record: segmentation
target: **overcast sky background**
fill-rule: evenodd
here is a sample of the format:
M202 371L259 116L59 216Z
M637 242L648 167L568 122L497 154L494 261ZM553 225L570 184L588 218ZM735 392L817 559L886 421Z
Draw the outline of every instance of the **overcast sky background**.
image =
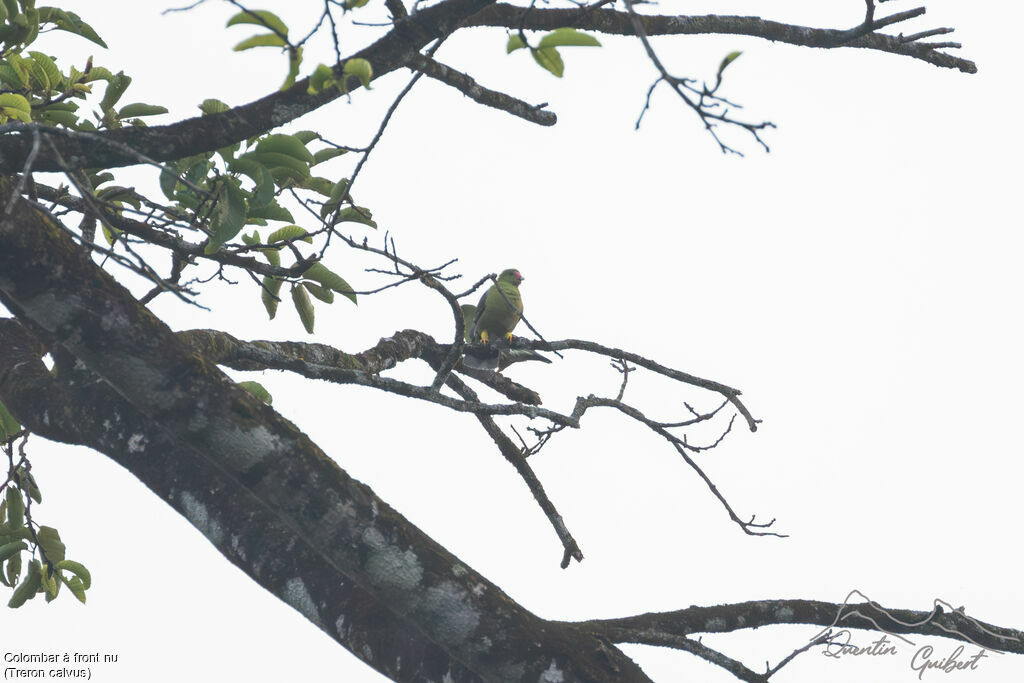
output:
M521 269L526 315L547 339L583 338L629 349L676 368L740 388L761 427L755 435L739 428L699 461L740 516L774 517L787 539L746 537L668 444L612 411L588 413L579 432L560 434L531 462L587 558L561 571L561 547L528 491L471 417L365 388L314 383L278 373L252 374L274 394L274 407L308 433L344 469L532 611L545 618L586 619L764 598L805 598L840 602L855 588L887 606L928 611L938 597L991 624L1024 627L1020 527L1022 364L1020 170L1019 6L928 0L928 15L896 30L952 26L980 73L970 76L894 55L855 50L809 50L742 37L657 39L655 46L675 74L709 78L726 52L745 51L728 70L724 92L753 118L775 121L768 155L738 132L724 131L747 158L724 156L687 109L662 90L638 133L632 128L654 74L638 43L603 37L603 49L564 49L565 79L554 79L522 52L506 56L504 31L474 30L450 39L437 56L481 82L532 102L549 102L560 123L545 129L475 104L452 90L423 78L403 104L353 190L410 261L432 266L454 257L466 283L509 266ZM1 651L115 652L119 663L94 665L92 681L313 680L376 681L382 678L223 559L198 531L102 454L33 439L29 453L45 498L37 519L60 529L70 557L86 563L95 578L87 608L68 597L0 613ZM286 60L272 49L233 53L230 46L255 32L249 27L221 28L235 9L213 0L191 12L160 17L165 2L99 3L56 3L80 13L108 41L108 52L67 33L44 36L39 49L83 63L86 56L136 79L122 101L164 104L172 112L153 123L189 118L207 96L242 105L281 85ZM203 300L210 314L160 296L152 307L172 328L217 327L245 339L317 340L354 353L405 327L450 339L452 320L441 297L410 284L352 305L317 306L317 333L307 336L288 304L268 323L255 286L242 277L238 287L212 286ZM569 411L575 395L614 395L620 377L602 360L571 353L551 366L512 367L506 374L542 391L546 407ZM286 128L314 129L340 144L364 145L407 75L401 71ZM755 14L810 26L849 27L861 20L863 2L663 3L660 12ZM835 662L812 651L784 668L777 681L916 680L908 648L895 658ZM810 625L705 639L756 669L783 657L818 632ZM660 418L682 417L682 401L707 410L718 397L637 374L625 398ZM628 650L658 681L730 681L732 677L683 653L631 646ZM923 677L981 683L1020 678L1024 657L990 655L976 671ZM359 290L380 282L362 269L382 265L337 249L327 262ZM319 2L252 5L276 11L300 34ZM342 35L346 55L375 34L363 29ZM409 365L394 375L427 383L427 366ZM155 173L125 174L126 182L150 188ZM310 48L303 74L332 55ZM916 639L946 655L953 641ZM881 6L883 15L917 6L899 1ZM326 170L341 178L349 162L343 157Z

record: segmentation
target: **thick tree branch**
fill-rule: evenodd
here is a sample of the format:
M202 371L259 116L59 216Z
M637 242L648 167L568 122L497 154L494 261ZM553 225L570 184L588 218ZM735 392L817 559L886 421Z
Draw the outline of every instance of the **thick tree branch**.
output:
M20 199L0 221L0 301L41 335L48 348L61 347L103 381L65 387L76 392L112 390L105 394L76 394L59 408L31 402L40 365L32 382L19 381L19 365L0 353L0 396L22 422L46 432L47 422L66 416L66 431L92 429L90 444L117 458L184 514L227 557L372 666L401 681L422 674L461 681L539 679L544 671L555 671L566 680L647 681L647 677L625 656L574 627L552 626L523 610L499 589L462 563L350 477L290 423L236 386L182 342L94 263L38 208ZM10 197L14 182L0 177L0 203ZM419 662L407 660L408 652L424 653ZM84 421L76 409L94 412Z
M850 33L844 30L812 28L766 20L759 17L706 15L701 16L642 15L641 20L648 36L712 34L743 35L801 46L822 48L839 47L858 47L912 57L940 67L957 69L965 73L977 73L975 62L939 52L927 45L908 41L901 37L873 33L850 39ZM605 9L533 9L527 12L524 8L499 2L468 19L463 25L501 27L510 29L551 30L566 26L609 34L635 35L627 12ZM923 13L923 9L899 16L901 21Z
M251 103L220 113L193 118L165 126L129 127L98 133L79 133L63 129L46 129L46 134L59 136L64 164L45 145L40 148L32 166L34 171L61 171L82 168L113 168L141 163L144 158L160 162L173 160L215 149L259 135L300 117L342 96L340 89L332 88L313 94L308 93L309 79L305 78L285 91L277 91ZM366 59L371 63L375 80L407 64L409 60L431 41L446 36L458 28L465 19L489 4L494 0L445 0L396 22L393 29L376 42L348 57ZM0 136L0 173L21 172L33 147L33 135L29 132L9 132ZM348 91L356 91L362 85L356 77L349 77L345 84ZM342 76L342 62L333 66L337 76Z
M897 634L912 634L944 637L971 643L998 651L1024 654L1024 631L992 625L969 617L962 611L944 611L938 606L930 612L883 608L875 603L843 604L804 600L766 600L705 607L693 607L672 612L645 614L617 619L597 620L580 623L582 627L600 634L617 643L631 642L664 645L667 638L702 633L722 633L779 624L808 624L817 626L875 631Z

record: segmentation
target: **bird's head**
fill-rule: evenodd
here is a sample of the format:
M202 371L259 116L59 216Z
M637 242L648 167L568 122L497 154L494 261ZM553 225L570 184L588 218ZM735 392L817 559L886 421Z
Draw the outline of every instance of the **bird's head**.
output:
M524 279L520 272L516 268L503 270L498 278L499 282L509 283L517 287Z

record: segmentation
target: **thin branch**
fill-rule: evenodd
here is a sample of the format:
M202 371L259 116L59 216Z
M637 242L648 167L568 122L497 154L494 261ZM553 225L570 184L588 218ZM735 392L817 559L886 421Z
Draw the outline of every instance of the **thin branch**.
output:
M469 75L427 57L417 56L411 61L410 66L441 82L454 88L478 103L504 111L532 123L545 126L555 125L557 118L556 113L543 109L547 104L532 105L505 93L489 89L479 84Z
M741 391L720 383L667 367L638 354L588 341L573 339L567 339L544 344L537 342L530 344L530 348L537 350L560 350L570 349L590 352L616 359L620 358L677 381L706 389L720 394L734 405L747 422L750 431L755 432L759 421L754 419L749 411L739 398Z

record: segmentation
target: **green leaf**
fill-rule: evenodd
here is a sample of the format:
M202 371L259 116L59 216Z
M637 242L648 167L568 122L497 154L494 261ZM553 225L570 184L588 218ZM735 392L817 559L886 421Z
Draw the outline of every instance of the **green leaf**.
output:
M263 138L257 143L256 152L261 153L276 153L288 155L307 164L311 164L315 161L313 156L297 136L284 134L273 134Z
M314 153L313 165L315 165L336 157L346 154L348 150L340 148L328 148L326 149L322 149Z
M250 158L241 158L231 161L228 167L229 171L244 174L253 180L255 186L252 195L251 206L256 207L263 206L273 200L275 191L274 179L269 169Z
M291 178L299 182L310 177L309 163L290 155L278 152L271 152L255 151L245 154L241 159L250 159L264 166L270 170L275 180L279 181L284 178ZM313 159L310 154L310 164Z
M557 29L543 36L538 45L539 49L559 47L560 46L591 46L600 47L601 45L597 39L591 35L577 31L576 29L567 27Z
M531 53L535 61L541 66L557 77L562 77L564 72L564 63L556 48L551 47L545 48L535 48L531 49Z
M8 486L6 494L8 520L7 524L10 529L17 529L23 526L25 521L24 514L25 508L24 501L19 490L13 486Z
M28 65L31 83L35 89L44 93L56 88L56 84L51 84L51 82L45 68L37 61L31 60Z
M17 608L21 606L28 600L35 596L39 590L41 583L41 574L40 565L37 560L32 560L29 565L29 570L27 575L14 591L8 605L11 608Z
M260 383L253 381L244 381L238 383L238 385L257 398L267 404L272 404L273 399L271 395Z
M289 70L285 80L280 89L281 90L286 90L290 88L294 85L299 72L303 57L303 48L299 47L289 50Z
M722 74L726 67L727 67L741 55L743 51L732 51L724 57L718 69L717 76L720 80Z
M288 240L302 239L300 240L307 243L312 243L312 238L305 229L295 225L288 225L276 230L267 237L267 245L272 245L277 242L282 242Z
M329 197L334 186L333 182L326 178L318 176L314 176L301 184L301 187L315 191L320 194Z
M323 204L320 211L320 217L325 218L336 211L345 197L347 196L347 192L350 182L348 179L344 178L335 183L330 192L328 201Z
M373 228L377 228L376 222L372 220L372 214L369 209L362 207L351 206L344 208L338 212L334 224L345 222L354 222L366 225Z
M161 169L159 179L159 183L162 191L169 200L173 200L176 198L175 193L176 186L179 181L178 175L172 170L166 167Z
M0 93L0 109L6 116L20 120L27 123L31 122L31 109L28 100L21 95L13 93Z
M283 280L269 276L265 276L262 282L261 293L261 298L271 320L275 317L278 305L280 301L279 294Z
M228 179L223 184L224 191L217 203L211 223L211 228L213 232L208 248L216 243L217 247L233 239L244 226L246 215L246 206L244 198L236 180Z
M86 604L86 599L85 588L81 580L76 576L74 576L69 579L64 580L65 584L72 593L81 603Z
M28 469L23 465L18 468L15 473L16 480L24 491L26 491L31 499L38 503L42 503L42 496L34 477Z
M53 7L39 7L39 23L53 23L57 29L78 35L105 48L109 47L105 43L90 25L86 23L75 13Z
M29 51L28 54L32 57L33 63L39 67L45 74L50 89L60 89L65 79L60 70L51 57L43 53L35 51Z
M334 292L329 288L325 286L311 282L302 282L302 286L306 288L314 297L329 304L333 303L334 299Z
M112 109L130 84L132 80L129 76L124 75L122 71L110 77L107 87L101 102L101 109Z
M245 10L231 17L227 22L226 26L249 24L263 26L267 27L284 35L288 35L288 29L284 22L272 12L265 10Z
M101 80L105 80L109 82L114 76L114 74L104 67L94 66L84 75L83 79L85 83Z
M19 554L12 555L7 562L6 577L7 581L7 585L12 586L16 585L21 574L22 564L22 556Z
M310 130L302 130L293 134L293 137L297 138L305 145L307 145L314 140L319 139L319 135L317 132Z
M29 547L22 541L15 541L4 545L0 545L0 564L11 558L15 554L27 549Z
M47 603L52 602L58 595L61 583L56 572L51 573L50 566L45 564L42 567L42 580L41 584L45 593L45 598Z
M39 121L62 125L68 128L76 128L79 121L78 116L72 112L62 111L43 111L36 114L36 120Z
M516 33L509 36L506 46L506 53L509 54L514 51L520 49L527 47L527 46L520 34Z
M302 274L305 278L315 281L348 298L354 303L357 303L357 297L352 287L340 276L329 269L321 262L316 262Z
M0 401L0 442L4 442L20 430L20 425L17 420L13 417L4 404Z
M248 219L263 219L293 223L294 219L291 213L286 209L282 207L275 201L270 201L266 205L255 207L251 207L248 213Z
M273 33L268 34L262 34L253 36L238 43L232 49L237 52L247 50L252 48L265 46L280 47L287 47L287 42L278 35Z
M333 70L325 64L319 64L310 76L310 81L308 91L311 94L315 94L335 85L336 83L334 76Z
M313 306L305 289L298 285L293 285L291 289L292 300L304 327L308 333L312 334L314 330L315 314Z
M260 251L270 264L274 266L281 266L281 260L279 251L280 247L271 248L261 249Z
M64 560L66 551L65 546L61 540L58 531L54 528L46 526L40 526L36 534L39 544L42 548L48 560L52 563L58 563Z
M168 109L162 106L139 103L133 103L124 106L118 112L118 118L128 118L158 115L168 113Z
M209 98L211 99L206 99L199 105L199 109L205 114L207 115L224 112L230 110L231 107L225 103L217 99Z
M0 62L0 83L16 89L21 89L27 87L27 82L20 72L6 62Z
M361 58L354 58L346 61L344 65L343 72L346 77L353 76L357 77L364 86L369 90L369 84L372 79L373 75L372 67L369 61Z
M88 589L91 585L91 576L88 570L80 563L66 559L56 563L56 568L60 570L65 570L70 572L80 579L84 589Z

